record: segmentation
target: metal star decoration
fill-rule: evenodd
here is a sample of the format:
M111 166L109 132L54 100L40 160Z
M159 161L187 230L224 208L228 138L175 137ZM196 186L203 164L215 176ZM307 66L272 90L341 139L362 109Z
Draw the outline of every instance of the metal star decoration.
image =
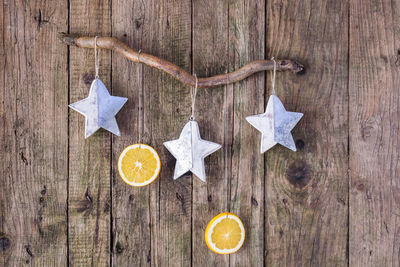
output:
M279 98L275 95L271 95L268 101L265 113L260 114L246 117L246 120L254 127L262 133L261 144L260 150L262 154L274 146L278 143L296 152L296 147L292 136L291 131L299 121L303 115L302 113L292 112L286 111L282 103Z
M120 137L120 132L116 121L115 116L128 99L124 97L111 96L105 86L97 77L92 83L90 88L89 97L69 105L69 107L85 116L85 138L87 138L97 131L99 128L103 128Z
M180 135L179 139L170 141L164 142L165 146L176 159L176 163L174 173L174 179L178 178L187 172L190 171L205 183L206 180L204 158L221 148L222 145L201 139L197 122L191 119L184 127Z

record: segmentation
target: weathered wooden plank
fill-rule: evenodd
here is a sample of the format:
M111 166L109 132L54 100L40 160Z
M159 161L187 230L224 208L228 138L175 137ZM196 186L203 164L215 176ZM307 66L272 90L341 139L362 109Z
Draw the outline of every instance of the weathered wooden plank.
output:
M349 260L350 266L400 266L400 186L399 182L400 172L399 158L400 144L400 135L399 130L400 112L399 108L400 92L399 88L400 80L399 61L400 49L400 1L350 1L350 77L349 81L350 109L350 211Z
M238 252L230 256L230 266L263 266L264 260L264 156L259 152L260 140L244 117L263 112L264 106L265 74L261 73L250 77L242 82L233 85L233 134L232 159L232 170L230 196L231 203L230 210L240 217L245 226L246 238L244 245ZM265 46L265 8L263 0L251 1L230 1L229 12L229 62L232 69L237 69L251 61L264 58Z
M220 213L229 211L229 192L232 169L231 165L233 130L233 94L232 85L213 88L202 88L198 90L196 104L196 120L198 121L202 138L221 144L222 148L205 159L207 182L205 183L193 176L193 210L192 227L193 241L192 262L193 266L229 266L229 255L218 255L209 250L204 240L204 233L207 225L212 218ZM229 48L228 1L210 1L193 1L193 71L199 78L227 72L229 68Z
M110 265L110 184L111 134L101 129L85 141L84 136L84 117L71 109L70 113L69 180L69 263L78 266L101 266ZM70 0L70 31L76 33L109 36L111 29L111 10L110 1L76 0ZM94 78L94 51L71 47L70 52L70 104L87 97L91 83ZM110 52L100 51L100 78L109 89L111 88L110 78L111 62Z
M190 106L189 88L183 85L169 75L147 67L143 67L144 142L148 143L158 151L162 162L162 166L159 178L150 187L151 239L151 264L155 266L191 266L191 216L192 183L190 176L181 177L177 180L173 181L173 172L175 165L175 158L163 147L163 142L178 138L181 130L189 118ZM170 61L190 72L191 62L190 54L191 46L191 0L180 0L174 1L164 0L162 1L148 1L143 8L147 10L143 23L144 30L142 38L150 45L144 45L144 52L148 52Z
M67 165L68 117L67 113L68 93L67 48L57 43L57 32L67 30L68 26L67 20L68 16L66 1L55 1L51 3L40 1L2 1L0 11L0 34L1 38L0 53L0 81L1 85L0 102L0 144L1 148L0 209L0 266L21 266L25 265L46 266L64 266L67 262L67 214L66 209L67 193L65 189L67 185Z
M304 75L294 75L290 73L277 73L276 93L289 111L303 112L304 116L297 127L292 131L298 149L296 153L278 146L266 153L266 259L266 266L301 266L305 265L320 266L345 266L348 260L346 254L348 218L348 34L348 1L304 1L269 1L267 8L267 37L268 57L291 58L306 64L307 69Z
M113 195L112 208L113 230L113 266L149 266L151 258L150 211L150 187L158 187L157 183L148 186L136 188L127 185L120 177L118 171L118 159L121 152L128 145L139 143L144 133L143 84L142 80L143 74L143 66L129 61L119 55L114 54L112 60L113 73L112 77L113 89L114 94L128 97L128 101L117 117L120 122L121 137L113 137ZM138 50L149 51L150 41L142 37L146 31L152 31L147 22L151 15L151 9L147 7L152 1L113 1L112 36L124 41L130 46ZM148 142L149 133L146 133L147 138L142 141Z

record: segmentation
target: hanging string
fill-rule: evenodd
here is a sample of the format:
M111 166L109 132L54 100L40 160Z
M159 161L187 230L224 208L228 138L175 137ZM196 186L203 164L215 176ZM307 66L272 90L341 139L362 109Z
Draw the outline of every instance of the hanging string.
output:
M191 100L192 104L191 109L191 115L190 120L194 120L195 118L194 114L195 110L195 104L197 91L198 83L198 79L196 74L194 74L196 80L195 85L195 87L191 87Z
M274 63L273 70L273 74L271 78L272 90L272 94L275 95L275 86L276 70L276 62L273 56L271 59Z
M97 50L97 40L98 36L95 36L94 48L95 60L95 78L98 79L99 77L99 62Z
M139 125L138 129L139 133L139 144L140 149L142 147L143 139L143 128L144 128L143 124L144 122L139 119ZM142 118L143 110L143 106L142 108L143 103L142 98L142 91L140 91L139 94L139 108L140 106L139 114L139 118ZM137 81L139 81L141 72L138 69L137 72ZM138 60L140 63L140 58L141 48L138 52ZM141 150L139 150L139 154L140 152L141 154ZM140 156L142 154L138 155ZM142 67L141 65L140 67Z

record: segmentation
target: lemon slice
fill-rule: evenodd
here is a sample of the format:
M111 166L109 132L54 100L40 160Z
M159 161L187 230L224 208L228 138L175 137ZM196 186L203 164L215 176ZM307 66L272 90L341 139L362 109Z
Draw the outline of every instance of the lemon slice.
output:
M153 182L158 176L160 171L161 165L159 156L155 150L151 147L147 145L143 144L135 144L127 147L123 150L119 158L118 163L118 168L121 178L128 184L132 186L144 186L149 184Z
M239 217L234 214L230 213L221 213L213 218L209 223L206 229L205 234L205 240L208 247L214 252L220 254L230 254L235 252L239 250L243 244L245 237L245 230L242 222Z

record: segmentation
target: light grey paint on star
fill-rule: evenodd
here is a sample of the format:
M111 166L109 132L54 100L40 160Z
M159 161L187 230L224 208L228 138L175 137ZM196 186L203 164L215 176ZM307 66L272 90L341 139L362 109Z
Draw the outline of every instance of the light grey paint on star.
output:
M246 120L254 127L262 133L260 152L263 153L270 149L278 143L296 152L296 147L292 136L291 131L299 121L304 114L295 112L290 112L286 111L282 103L279 98L275 95L271 95L268 101L265 113L255 115L246 117Z
M179 139L170 141L164 142L165 146L176 159L176 163L174 173L174 179L178 178L187 172L190 171L205 183L206 179L204 158L221 148L220 144L215 143L201 139L198 125L196 121L190 120L184 127L180 135Z
M85 116L85 138L87 138L97 131L100 127L118 136L120 136L119 128L115 116L128 99L124 97L111 96L105 86L97 77L92 83L90 89L89 96L86 98L77 102L70 104L69 107Z

